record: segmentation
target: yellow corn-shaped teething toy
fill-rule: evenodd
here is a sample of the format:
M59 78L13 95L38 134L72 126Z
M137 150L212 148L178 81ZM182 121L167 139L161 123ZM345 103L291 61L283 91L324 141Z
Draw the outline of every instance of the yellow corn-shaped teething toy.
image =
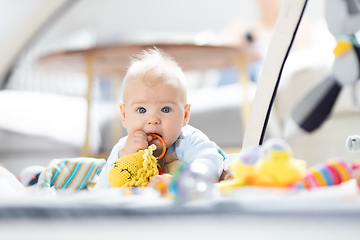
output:
M157 167L157 159L153 156L153 152L157 147L153 144L144 150L141 150L136 153L121 157L112 165L109 171L108 178L109 183L111 187L131 187L135 186L142 187L146 187L151 180L151 178L159 173Z

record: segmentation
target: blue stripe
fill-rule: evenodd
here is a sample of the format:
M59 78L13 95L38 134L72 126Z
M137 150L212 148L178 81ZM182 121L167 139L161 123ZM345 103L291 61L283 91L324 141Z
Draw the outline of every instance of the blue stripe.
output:
M83 188L88 181L89 180L89 176L95 167L96 166L95 162L93 162L88 170L85 175L78 188L76 189L80 189Z
M59 167L56 167L51 179L51 186L53 186L53 185L61 171L64 167L68 161L69 159L64 160L66 161L61 161L59 165L57 166Z
M100 174L101 170L102 172L102 166L106 163L101 162L100 163L96 171L96 174Z
M326 181L328 186L331 185L333 185L333 179L330 172L328 171L331 171L327 168L322 167L320 168L319 169L319 170L322 174L324 177Z
M67 163L69 159L63 159L65 160L61 160L60 163L54 172L53 177L53 178L57 179L57 178L61 171Z
M63 185L62 186L63 190L65 188L67 188L71 181L74 177L78 171L82 164L82 162L77 162L75 165L75 166L71 173L67 178Z

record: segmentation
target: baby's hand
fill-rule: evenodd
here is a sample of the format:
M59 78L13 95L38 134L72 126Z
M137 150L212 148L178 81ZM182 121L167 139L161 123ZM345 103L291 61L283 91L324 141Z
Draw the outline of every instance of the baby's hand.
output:
M147 136L147 135L145 132L141 131L137 131L130 134L129 135L125 144L124 148L120 150L119 154L119 158L123 156L132 154L138 152L139 150L143 150L147 148L148 146L148 142L152 139L151 136Z

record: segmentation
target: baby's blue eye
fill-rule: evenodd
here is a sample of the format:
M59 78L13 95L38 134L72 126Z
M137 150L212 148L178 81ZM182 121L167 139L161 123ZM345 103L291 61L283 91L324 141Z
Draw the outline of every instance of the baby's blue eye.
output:
M165 113L169 113L170 112L170 108L169 107L165 107L160 110Z
M145 113L146 111L146 109L142 107L141 107L137 109L137 112L141 114Z

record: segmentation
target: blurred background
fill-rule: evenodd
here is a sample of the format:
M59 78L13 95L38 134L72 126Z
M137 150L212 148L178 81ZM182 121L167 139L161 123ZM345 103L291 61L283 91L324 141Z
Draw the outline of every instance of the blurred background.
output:
M0 37L2 57L0 64L0 164L16 175L24 168L31 165L46 165L54 158L87 156L107 158L113 146L126 132L121 125L118 105L121 101L121 81L124 71L102 70L97 66L116 65L121 63L108 63L107 55L95 54L104 50L111 52L113 58L118 53L128 59L126 47L133 46L140 47L165 44L173 46L176 61L176 51L182 51L182 45L190 46L195 51L188 51L185 59L199 61L199 67L184 68L187 78L188 100L192 105L190 124L200 129L228 153L238 152L241 148L244 131L252 100L275 25L281 2L280 0L227 0L219 1L131 0L2 0L0 4ZM350 162L360 156L345 149L346 136L360 133L359 111L352 101L352 85L344 88L329 119L313 133L285 134L287 122L296 103L312 88L330 74L334 60L333 50L336 45L335 37L329 32L325 16L325 0L309 1L293 47L286 63L265 138L278 137L285 139L292 147L296 158L305 159L310 166L331 157L343 157ZM221 63L205 65L207 58L216 58ZM209 46L206 51L198 54L196 50ZM226 51L216 52L217 47L227 47Z

